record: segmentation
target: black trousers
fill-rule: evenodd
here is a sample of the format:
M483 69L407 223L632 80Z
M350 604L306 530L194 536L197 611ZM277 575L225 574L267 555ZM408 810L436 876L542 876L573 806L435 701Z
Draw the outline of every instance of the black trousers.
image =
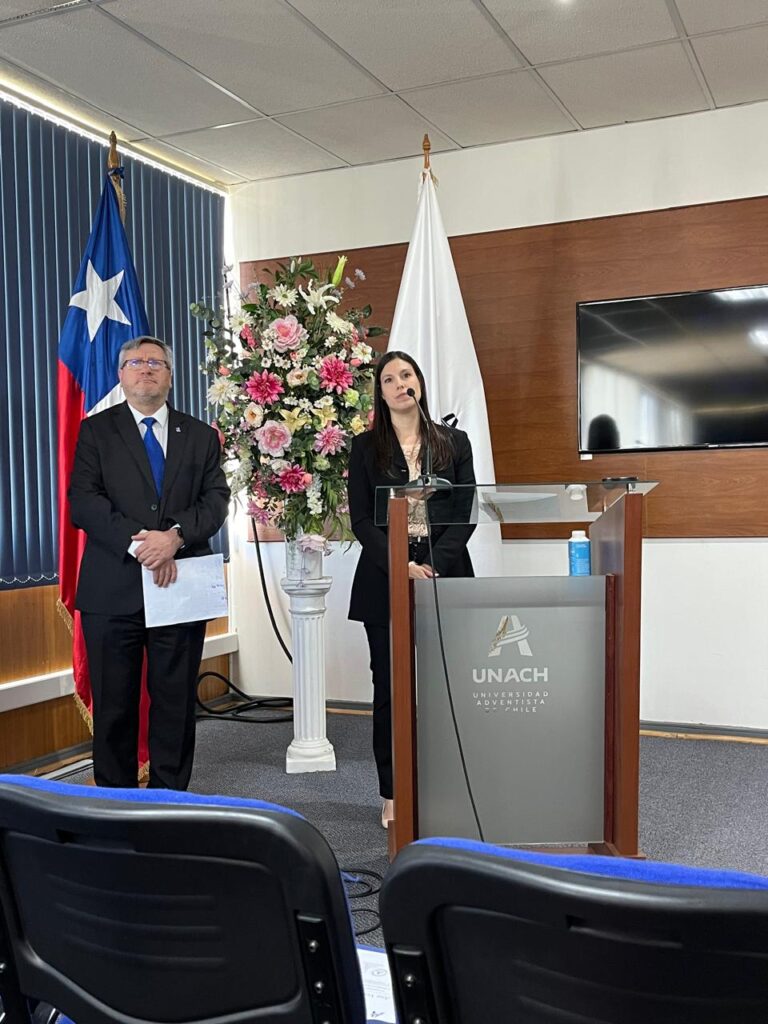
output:
M133 788L137 786L138 760L139 706L143 660L146 652L148 693L150 698L148 743L150 763L149 787L186 790L191 775L195 736L195 691L205 636L205 621L147 629L143 611L121 617L82 612L82 625L87 652L93 699L93 746L94 778L98 786Z
M378 776L380 796L385 799L393 799L392 741L391 686L390 632L388 625L374 625L366 623L365 627L369 646L373 688L373 750Z

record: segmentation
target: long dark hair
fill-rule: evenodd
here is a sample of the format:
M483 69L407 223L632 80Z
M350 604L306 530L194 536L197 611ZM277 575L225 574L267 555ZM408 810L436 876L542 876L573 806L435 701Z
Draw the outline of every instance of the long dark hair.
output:
M426 450L428 440L431 446L433 465L433 469L444 468L449 464L453 456L453 447L448 429L433 422L429 412L424 376L420 368L412 356L402 351L389 351L382 356L377 365L374 383L374 411L373 430L377 468L381 471L393 474L393 456L398 442L391 420L390 410L382 395L381 380L385 367L392 361L397 359L407 362L413 369L419 382L421 394L419 403L427 422L419 418L422 451Z

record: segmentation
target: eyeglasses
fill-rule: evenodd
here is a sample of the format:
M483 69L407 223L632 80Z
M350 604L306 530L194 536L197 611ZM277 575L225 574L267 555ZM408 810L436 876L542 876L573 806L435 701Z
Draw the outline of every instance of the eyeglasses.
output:
M164 360L152 358L147 359L139 358L132 358L124 361L120 368L123 369L127 367L133 370L139 370L146 366L151 370L170 369L169 364Z

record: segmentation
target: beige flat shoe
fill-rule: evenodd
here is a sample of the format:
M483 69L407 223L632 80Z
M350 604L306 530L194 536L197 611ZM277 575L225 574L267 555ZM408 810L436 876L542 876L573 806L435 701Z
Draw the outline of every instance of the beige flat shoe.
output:
M387 829L390 821L392 821L394 816L394 803L392 799L384 799L381 814L381 823L383 828Z

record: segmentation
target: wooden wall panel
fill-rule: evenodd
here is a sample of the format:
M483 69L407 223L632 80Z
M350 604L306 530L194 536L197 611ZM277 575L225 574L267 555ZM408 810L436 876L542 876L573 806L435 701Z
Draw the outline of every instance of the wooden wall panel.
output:
M661 482L646 501L645 537L751 537L768 535L768 451L762 449L614 454L583 461L578 456L575 306L581 301L768 283L768 198L730 202L455 237L451 243L487 396L497 479L504 482L582 481L626 474ZM375 324L390 327L407 246L397 245L349 251L350 267L360 266L369 277L349 296L355 306L371 302ZM570 529L505 529L513 536L566 536ZM245 286L267 263L241 264L241 279ZM327 252L313 257L324 266L337 254Z
M32 588L0 592L0 684L71 668L71 635L56 609L58 586L43 586ZM0 768L29 761L84 742L89 738L89 733L71 695L0 713ZM203 661L201 671L212 670L229 676L229 657L225 655ZM226 685L212 679L202 683L200 694L206 701L226 692ZM208 623L207 636L228 632L228 619L224 617Z
M42 586L24 589L0 591L0 683L46 674L71 667L71 634L57 610L58 586ZM225 634L229 627L227 616L208 623L207 636Z
M71 695L5 712L0 715L0 770L63 750L90 740L90 733ZM229 674L229 657L225 655L205 660L201 663L201 671L216 671L226 676ZM203 681L199 690L202 700L209 700L227 691L226 687L216 679Z

